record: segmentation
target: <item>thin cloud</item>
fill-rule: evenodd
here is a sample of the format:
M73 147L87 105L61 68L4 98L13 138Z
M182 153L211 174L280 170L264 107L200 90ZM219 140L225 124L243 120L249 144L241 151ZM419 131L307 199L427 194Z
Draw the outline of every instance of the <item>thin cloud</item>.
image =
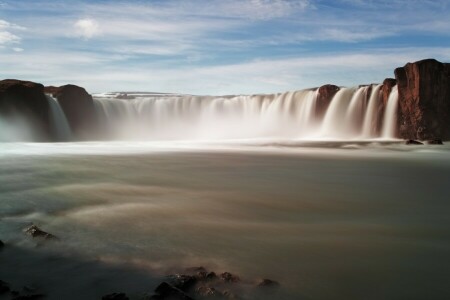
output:
M100 27L97 21L96 21L92 19L81 19L77 21L76 21L74 25L75 31L76 36L77 36L81 37L85 39L89 39L100 34Z

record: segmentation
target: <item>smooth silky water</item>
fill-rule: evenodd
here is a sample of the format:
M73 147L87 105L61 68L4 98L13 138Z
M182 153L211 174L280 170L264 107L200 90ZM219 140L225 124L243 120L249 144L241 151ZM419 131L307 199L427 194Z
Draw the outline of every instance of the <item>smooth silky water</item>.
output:
M21 143L5 143L0 145L0 238L9 245L0 253L0 278L20 285L33 285L48 293L50 299L98 299L105 293L123 291L136 300L145 292L151 292L166 274L183 271L185 267L202 265L217 272L229 271L252 283L261 278L270 278L281 282L281 289L274 295L259 295L253 299L447 299L450 295L450 217L449 185L450 173L450 148L446 146L407 146L396 143L319 142L305 143L237 141L232 143L156 142L55 143L51 144ZM60 237L61 241L39 246L21 231L32 222Z

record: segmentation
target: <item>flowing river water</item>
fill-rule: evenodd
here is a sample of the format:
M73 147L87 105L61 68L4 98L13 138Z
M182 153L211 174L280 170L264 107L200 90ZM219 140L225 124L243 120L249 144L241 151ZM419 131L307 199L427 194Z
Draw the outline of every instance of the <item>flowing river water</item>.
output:
M155 142L92 142L88 143L0 143L0 238L7 245L0 253L0 278L18 289L24 285L35 286L47 294L49 299L100 299L105 293L124 291L133 299L140 299L143 293L152 291L165 275L200 265L217 272L229 271L239 275L249 287L260 278L270 278L282 283L276 294L254 294L245 287L240 292L250 299L448 299L450 295L450 146L406 146L399 143L356 142L314 143L221 143ZM32 223L59 237L61 241L38 244L21 230Z

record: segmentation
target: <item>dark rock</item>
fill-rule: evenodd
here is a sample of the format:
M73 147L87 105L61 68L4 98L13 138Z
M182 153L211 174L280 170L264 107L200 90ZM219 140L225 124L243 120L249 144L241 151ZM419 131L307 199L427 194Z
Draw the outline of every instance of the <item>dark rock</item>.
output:
M109 294L102 297L102 300L129 300L125 293L111 293L113 294Z
M92 96L83 88L75 85L65 85L60 87L52 87L54 86L45 87L45 92L50 94L57 99L68 120L70 126L74 135L78 139L85 140L94 138L97 136L98 124L95 108Z
M439 62L433 59L427 59L408 64L403 67L395 69L395 74L398 86L399 96L399 134L401 138L408 139L430 140L437 136L441 137L444 141L450 139L450 64Z
M44 86L41 84L27 81L23 81L12 79L8 79L0 81L0 115L7 118L13 118L20 117L27 121L29 125L33 128L35 134L39 135L38 140L52 140L54 133L52 133L49 104L44 92Z
M6 293L10 291L10 287L9 284L1 280L0 281L0 295Z
M408 140L404 143L407 145L423 145L423 143L419 141L413 140L409 139L411 140Z
M11 296L16 297L20 295L20 292L15 290L11 290L13 291L10 291Z
M315 114L317 119L322 119L331 101L335 94L339 91L339 87L335 85L334 85L329 84L321 86L318 90L318 92L316 101Z
M218 278L215 272L209 272L207 273L205 278L208 280L214 280Z
M174 274L176 275L171 275L167 277L168 282L173 286L185 292L191 289L197 282L197 278L193 276L189 275L179 274Z
M0 251L5 245L3 242L3 241L0 240Z
M381 89L382 102L383 106L386 106L388 99L393 87L397 84L397 83L396 79L390 78L386 78L383 82Z
M263 279L256 285L259 287L278 287L280 284L276 281L275 281L268 279Z
M201 297L222 297L223 295L223 294L215 289L216 288L204 286L199 286L195 291L196 294Z
M228 272L225 272L220 275L221 280L223 280L225 282L231 283L235 283L240 281L240 279L239 277L232 274Z
M59 239L55 236L42 230L38 227L35 225L31 225L31 226L25 229L24 232L28 234L34 238L42 238L46 240L55 240Z
M440 139L432 139L433 140L429 140L427 143L431 145L443 145L443 141Z
M194 300L186 294L186 293L179 289L166 282L162 282L155 290L156 295L152 296L151 299L162 299L167 300L165 299L176 300Z

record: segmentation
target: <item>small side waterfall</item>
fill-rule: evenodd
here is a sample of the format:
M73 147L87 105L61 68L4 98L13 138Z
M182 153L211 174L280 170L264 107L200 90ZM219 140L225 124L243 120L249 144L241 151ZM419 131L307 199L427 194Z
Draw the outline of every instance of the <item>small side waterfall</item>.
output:
M384 117L383 127L382 132L382 137L388 139L395 138L397 121L398 98L398 90L397 86L394 86L389 96Z
M72 136L70 126L64 113L58 102L55 98L50 95L46 94L47 99L49 104L51 114L51 124L56 136L58 141L70 141Z
M133 139L142 140L165 140L169 139L186 140L195 140L248 139L257 138L306 140L313 139L367 139L380 138L377 125L382 118L386 121L382 133L382 138L394 138L395 132L396 100L393 93L384 115L378 108L381 101L380 85L371 85L355 88L341 88L331 100L323 118L318 120L315 113L318 90L314 89L288 92L279 94L226 96L221 97L162 94L158 95L146 94L135 95L133 99L121 99L104 96L94 98L95 106L106 138L125 140Z

